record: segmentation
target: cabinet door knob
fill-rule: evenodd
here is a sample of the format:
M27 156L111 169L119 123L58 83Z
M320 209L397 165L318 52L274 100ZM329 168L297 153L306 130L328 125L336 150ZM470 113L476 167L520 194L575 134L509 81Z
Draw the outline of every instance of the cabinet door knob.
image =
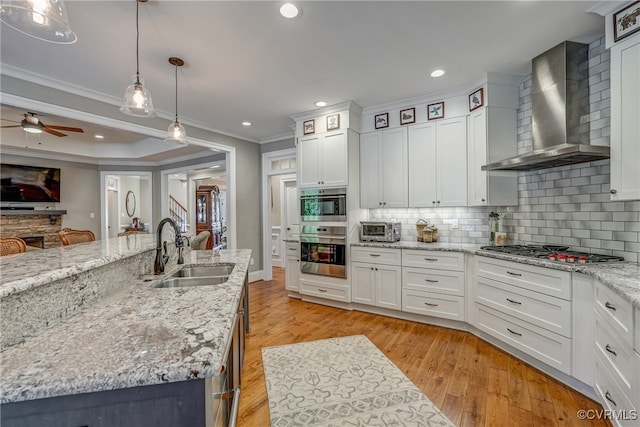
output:
M440 201L438 199L437 204L440 204Z
M382 206L382 202L379 202L379 206Z
M617 194L617 190L615 189L611 189L610 192L612 194Z
M383 202L383 205L386 205L386 202Z
M483 198L480 200L483 202L485 202L485 199Z
M435 204L435 201L432 201L432 204Z

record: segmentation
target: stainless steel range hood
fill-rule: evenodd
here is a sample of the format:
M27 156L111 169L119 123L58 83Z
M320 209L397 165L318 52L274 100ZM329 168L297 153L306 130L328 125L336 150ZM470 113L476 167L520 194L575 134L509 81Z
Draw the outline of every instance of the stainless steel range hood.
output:
M531 95L532 111L533 151L528 153L482 166L481 169L487 171L498 170L527 171L592 161L609 158L609 146L590 146L588 59L588 45L579 43L565 41L532 60L532 91Z

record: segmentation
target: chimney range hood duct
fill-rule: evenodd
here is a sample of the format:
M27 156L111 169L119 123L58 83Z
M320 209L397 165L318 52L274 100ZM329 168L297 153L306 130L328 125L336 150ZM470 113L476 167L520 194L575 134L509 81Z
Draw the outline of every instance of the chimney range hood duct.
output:
M579 43L565 41L532 60L532 91L531 95L532 111L533 151L525 154L482 166L481 169L488 171L497 170L528 171L609 158L609 146L590 146L588 59L588 45Z

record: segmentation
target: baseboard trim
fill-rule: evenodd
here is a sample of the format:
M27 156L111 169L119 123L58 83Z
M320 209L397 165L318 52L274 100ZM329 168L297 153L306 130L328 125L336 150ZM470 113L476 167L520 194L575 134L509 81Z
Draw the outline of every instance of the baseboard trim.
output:
M264 271L263 270L259 270L257 271L249 272L248 277L248 279L250 283L253 282L263 280L264 275Z

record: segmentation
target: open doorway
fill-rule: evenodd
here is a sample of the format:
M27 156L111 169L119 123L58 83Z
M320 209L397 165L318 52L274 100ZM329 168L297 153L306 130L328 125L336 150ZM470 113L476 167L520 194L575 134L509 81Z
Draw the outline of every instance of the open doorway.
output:
M299 224L298 220L299 216L297 204L296 167L296 149L288 149L274 152L264 153L262 158L263 174L262 180L263 184L263 263L264 267L263 280L267 281L272 279L272 266L285 266L283 257L284 249L283 239L297 237Z
M231 220L233 213L229 190L230 178L228 172L228 156L223 160L181 168L163 172L163 185L166 178L167 193L163 192L168 204L169 216L173 217L177 210L184 210L185 228L191 234L196 235L203 231L209 231L210 237L206 245L207 249L221 249L232 248L232 230L236 228Z
M101 233L104 238L110 238L117 237L120 232L135 230L148 233L152 220L152 172L122 172L110 171L101 173L101 186L104 190L103 211L101 223Z

